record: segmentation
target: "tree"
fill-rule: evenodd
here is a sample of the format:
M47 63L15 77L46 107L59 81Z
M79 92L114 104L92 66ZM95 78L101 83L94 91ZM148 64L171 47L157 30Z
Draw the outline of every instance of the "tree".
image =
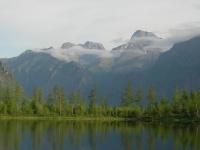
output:
M49 107L50 112L54 112L55 113L56 112L56 108L55 104L57 103L58 104L59 91L59 87L56 85L55 85L52 90L48 95L48 99Z
M76 102L76 93L75 92L71 92L70 99L69 97L69 102L72 108L71 114L72 113L71 115L74 115L74 108L76 104L77 100Z
M106 108L108 107L107 100L107 99L104 95L101 99L101 105L100 103L101 107L101 112L104 114L102 115L106 115Z
M44 102L44 97L43 90L41 89L39 89L38 92L37 96L38 94L38 100L39 104L43 106Z
M35 87L33 91L33 95L31 99L31 103L30 103L33 110L33 113L39 115L43 115L43 109L44 111L43 107L44 103L44 99L43 90L36 87Z
M77 103L79 106L82 102L82 94L80 90L78 90L77 97Z
M179 112L178 113L182 110L179 109L182 109L182 104L180 103L181 99L181 93L178 87L176 87L174 91L173 98L172 99L172 103L171 104L173 113Z
M155 90L153 85L151 85L149 89L148 96L147 95L147 100L148 104L147 102L147 107L151 109L154 105L156 101L156 95Z
M191 91L190 96L191 102L194 107L194 110L197 117L199 117L199 113L200 101L200 89L197 93L194 89L192 90Z
M127 86L123 91L121 97L121 101L120 106L125 107L129 107L133 105L134 101L134 91L133 91L131 82L128 82Z
M61 117L62 114L62 105L63 105L65 100L66 100L65 90L64 87L61 87L61 89L59 91L58 97L56 101L57 103L58 108L59 106L59 113Z
M6 114L7 112L7 107L2 100L1 102L0 100L0 114Z
M143 90L141 85L139 88L138 86L138 88L135 100L136 104L136 106L140 106L143 99Z
M23 96L23 91L21 85L20 86L19 82L15 88L14 95L15 93L15 100L17 104L16 110L17 108L16 112L18 113L18 107L20 107L22 102Z
M163 106L161 102L158 102L156 105L156 110L158 114L160 119L161 119L162 113L163 115L164 110Z
M91 115L92 114L93 114L95 110L95 106L97 102L97 99L98 89L96 85L91 91L89 96L88 96L90 104L89 105Z
M14 90L11 88L6 88L5 93L4 91L4 96L3 97L4 101L3 101L7 108L7 112L12 115L16 113L16 102L14 100Z

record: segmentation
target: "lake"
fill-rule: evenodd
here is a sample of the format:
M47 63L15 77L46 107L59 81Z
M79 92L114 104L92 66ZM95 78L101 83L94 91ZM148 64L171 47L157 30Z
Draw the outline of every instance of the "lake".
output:
M169 150L196 149L196 150L200 149L200 135L199 131L200 124L192 123L193 124L179 123L158 123L160 122L152 123L145 123L123 122L80 121L29 121L7 120L0 120L0 150L31 150L35 149L40 150L98 150L152 150Z

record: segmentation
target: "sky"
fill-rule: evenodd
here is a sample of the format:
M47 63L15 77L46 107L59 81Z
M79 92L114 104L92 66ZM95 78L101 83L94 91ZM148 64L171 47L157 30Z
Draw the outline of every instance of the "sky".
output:
M111 50L112 48L124 43L131 38L132 34L138 29L146 31L153 32L158 36L164 39L169 43L174 43L182 40L186 40L194 36L200 35L200 0L120 0L19 0L15 1L11 0L0 0L0 58L8 58L17 56L21 53L28 49L43 48L47 48L51 46L58 48L65 42L71 42L76 44L83 43L86 41L90 41L102 43L107 50Z

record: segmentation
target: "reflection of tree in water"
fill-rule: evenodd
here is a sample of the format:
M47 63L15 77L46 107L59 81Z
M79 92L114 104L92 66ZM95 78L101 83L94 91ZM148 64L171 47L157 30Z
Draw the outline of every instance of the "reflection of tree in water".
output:
M20 143L20 139L17 137L20 136L21 130L21 125L17 120L16 122L10 121L1 121L0 126L0 149L5 150L14 150L12 149L18 150L19 148Z
M83 140L86 138L86 128L87 128L84 122L78 122L80 123L72 122L68 124L70 125L68 129L69 130L69 134L68 135L70 140L70 144L73 145L74 145L79 149L80 149L82 141Z
M131 128L129 123L127 122L128 123L121 124L120 128L121 140L122 146L123 146L125 150L129 150L133 149L134 139L134 135L133 128Z
M41 145L42 147L43 138L42 140L43 130L43 123L39 121L37 122L31 122L30 127L31 134L32 136L32 140L33 148L36 149L42 149Z
M163 145L169 143L169 139L172 139L173 143L173 149L177 150L182 149L192 149L196 150L200 149L200 139L199 124L183 124L177 123L173 124L163 123L143 123L121 122L97 122L89 121L85 122L77 121L14 121L1 121L0 126L0 149L10 150L15 149L17 150L20 149L20 145L27 140L31 140L31 144L27 145L35 149L63 150L66 149L88 149L88 148L93 150L103 148L97 147L103 143L111 144L108 136L112 138L112 134L119 137L121 139L121 143L113 143L126 150L133 149L141 150L145 148L143 145L147 143L148 149L155 149L155 147L157 140L161 141ZM144 135L147 135L147 138L144 138Z
M200 149L200 134L198 132L199 125L197 124L176 124L178 125L174 125L171 130L172 134L172 138L174 142L174 144L177 150L178 149L198 149L196 150Z
M142 150L142 132L143 134L142 129L143 128L142 124L136 124L134 127L135 139L136 145L136 149L138 150Z

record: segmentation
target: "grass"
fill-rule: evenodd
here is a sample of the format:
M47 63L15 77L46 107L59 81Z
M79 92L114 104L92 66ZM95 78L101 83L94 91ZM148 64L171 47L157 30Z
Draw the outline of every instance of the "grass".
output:
M138 119L139 118L124 118L114 117L108 116L110 117L104 116L28 116L20 115L16 116L6 115L0 115L0 120L53 120L78 121L130 121L153 122L182 122L189 123L196 122L200 122L200 118L194 117L188 118L190 117L185 116L175 115L173 116L171 115L159 118L160 117L146 116L142 116L142 117Z
M77 116L79 117L75 116L73 117L59 116L0 116L0 120L59 120L74 121L78 120L85 121L129 121L133 119L124 118L110 117L96 116L98 117L94 116Z

